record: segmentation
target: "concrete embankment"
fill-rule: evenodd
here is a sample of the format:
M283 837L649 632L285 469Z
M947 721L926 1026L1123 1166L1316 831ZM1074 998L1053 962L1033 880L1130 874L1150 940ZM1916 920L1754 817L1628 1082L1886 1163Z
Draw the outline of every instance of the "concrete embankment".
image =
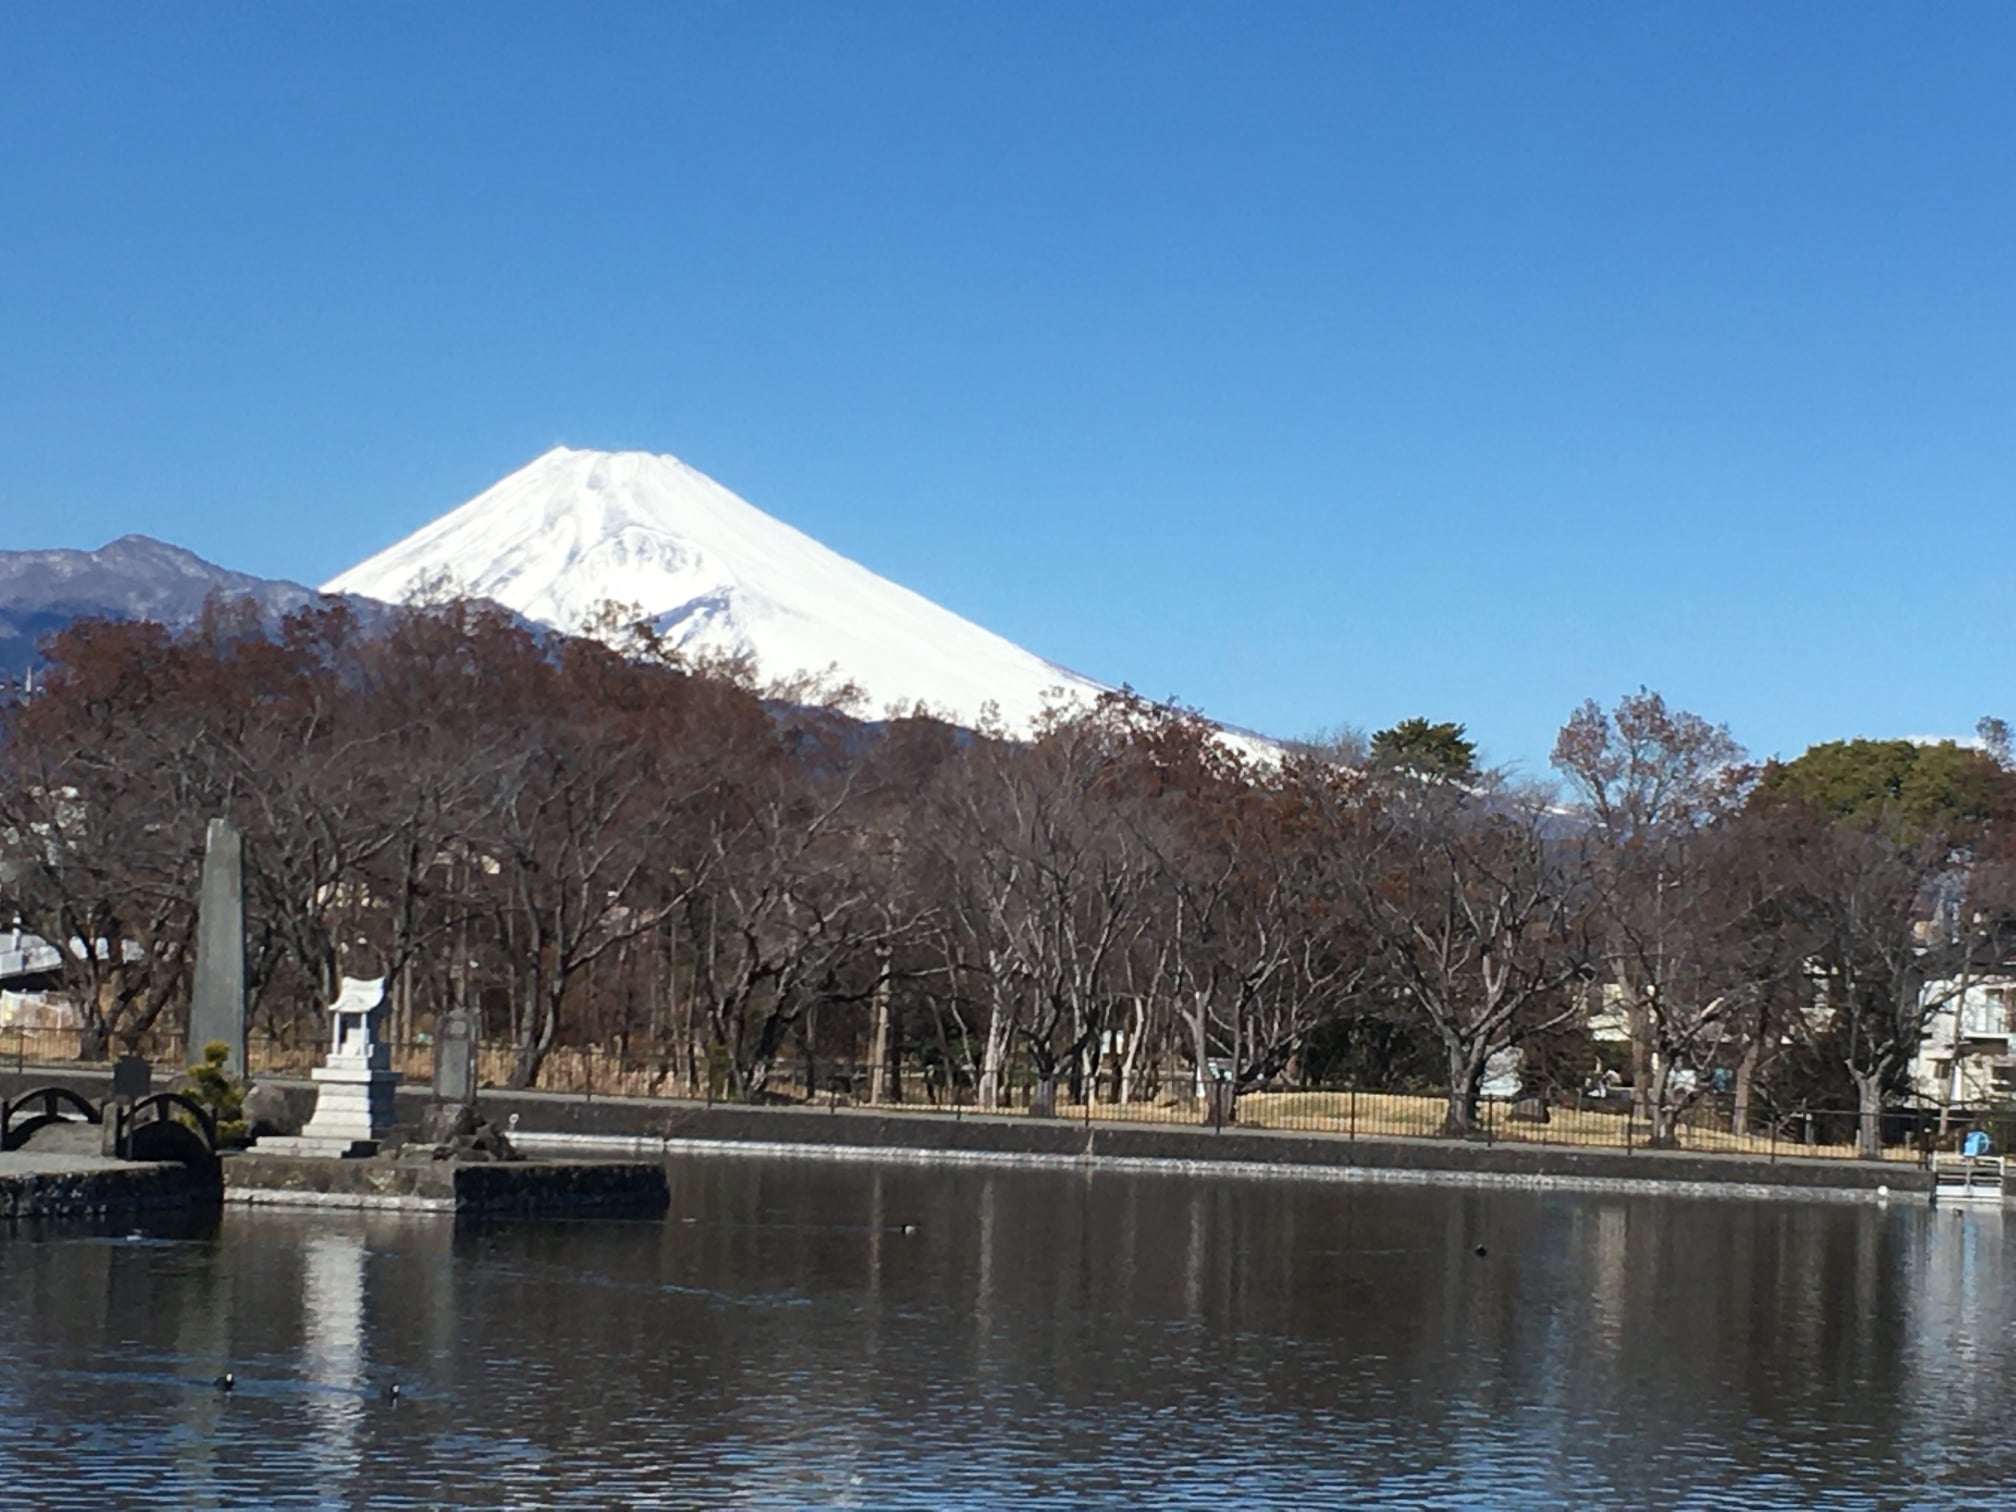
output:
M21 1151L0 1153L0 1219L118 1217L216 1204L219 1195L214 1174L171 1163L134 1163L75 1153L49 1154Z
M223 1160L224 1201L232 1205L433 1211L482 1216L603 1213L662 1214L669 1205L669 1188L662 1163L599 1159L478 1164L455 1161L385 1159L336 1160L258 1155L256 1150Z
M1620 1151L1515 1143L1475 1144L1432 1139L1360 1138L1247 1129L1151 1124L1086 1124L1021 1118L964 1118L879 1111L653 1105L649 1117L633 1104L575 1102L560 1106L522 1096L508 1105L520 1114L519 1144L535 1152L610 1150L640 1156L659 1150L669 1157L698 1152L970 1164L1073 1165L1125 1170L1284 1176L1364 1182L1417 1182L1604 1190L1650 1190L1707 1195L1857 1199L1930 1197L1931 1177L1913 1164L1754 1158L1673 1151Z
M1100 1123L823 1107L759 1107L494 1090L482 1094L484 1112L501 1124L518 1115L513 1138L531 1154L649 1160L705 1152L946 1163L1086 1166L1180 1172L1209 1170L1355 1181L1402 1181L1837 1199L1930 1198L1931 1174L1912 1163L1754 1157L1691 1152L1601 1149L1519 1142L1467 1143L1436 1139L1376 1138L1161 1123ZM60 1083L102 1096L103 1075L30 1071L0 1074L0 1088ZM427 1089L402 1087L396 1104L401 1123L417 1124L428 1102ZM312 1083L275 1083L301 1102L302 1117L312 1105Z

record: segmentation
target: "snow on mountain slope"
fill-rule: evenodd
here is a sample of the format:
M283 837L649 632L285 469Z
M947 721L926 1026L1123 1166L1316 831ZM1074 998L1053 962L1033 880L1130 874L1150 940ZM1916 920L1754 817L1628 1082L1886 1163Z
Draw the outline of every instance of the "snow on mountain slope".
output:
M582 632L607 602L637 607L680 649L754 656L760 678L771 679L832 668L864 689L871 715L921 703L958 723L973 724L990 701L1010 729L1023 729L1048 701L1097 696L1102 686L1036 656L840 555L761 511L673 456L559 449L550 452L409 537L331 580L323 591L397 601L435 579L571 633Z

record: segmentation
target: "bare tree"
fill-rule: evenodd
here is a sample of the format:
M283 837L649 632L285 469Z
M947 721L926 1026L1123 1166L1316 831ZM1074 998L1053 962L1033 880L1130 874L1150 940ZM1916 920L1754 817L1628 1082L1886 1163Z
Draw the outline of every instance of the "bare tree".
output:
M1232 1091L1271 1081L1292 1069L1309 1037L1361 994L1371 976L1371 955L1358 935L1344 880L1360 829L1347 818L1353 780L1323 758L1299 758L1285 767L1254 772L1193 717L1167 719L1150 745L1161 780L1146 839L1159 864L1162 901L1157 959L1171 967L1169 989L1180 1001L1196 1075L1201 1082L1213 1060L1227 1064Z
M1071 1066L1082 1077L1083 1059L1099 1039L1123 943L1138 912L1150 870L1149 858L1122 812L1128 793L1127 736L1108 707L1053 715L1031 747L994 739L975 742L955 783L947 786L941 843L953 847L960 887L948 904L965 940L966 961L987 1007L987 1031L979 1081L980 1103L993 1107L1002 1094L1010 1047L1019 1042L1034 1067L1039 1108L1052 1100L1060 1071Z
M1880 826L1826 824L1814 815L1799 860L1800 907L1815 947L1812 965L1834 1048L1857 1094L1859 1155L1874 1159L1882 1155L1882 1115L1924 1037L1928 1022L1958 994L1966 967L1999 957L2003 921L2010 917L2005 874L2000 866L1978 865L1952 851L1943 838L1904 839Z
M1606 989L1621 997L1631 1034L1634 1098L1651 1122L1653 1144L1673 1144L1683 1108L1706 1084L1707 1063L1730 1036L1753 984L1736 972L1723 896L1708 884L1714 825L1738 808L1748 780L1741 749L1723 728L1685 711L1669 710L1660 694L1641 689L1606 714L1591 700L1578 709L1557 736L1552 761L1571 784L1596 839L1594 895L1607 971ZM1691 1089L1676 1098L1676 1080L1684 1076Z
M1351 900L1366 933L1376 943L1388 990L1425 1020L1443 1046L1449 1079L1445 1131L1458 1137L1474 1133L1483 1072L1492 1053L1571 1020L1582 1011L1575 989L1588 975L1593 950L1587 932L1587 884L1580 846L1548 838L1544 804L1439 783L1411 785L1368 800L1362 820L1369 830L1363 861L1349 883Z
M520 922L535 989L521 1028L512 1085L531 1086L559 1034L570 983L611 952L656 929L704 885L710 856L688 844L680 851L688 864L667 866L668 853L695 808L706 810L719 796L719 772L709 764L688 765L679 739L690 723L681 704L685 686L676 673L635 668L601 648L576 641L543 682L543 714L530 715L488 818L474 840L479 850L496 858L512 912Z

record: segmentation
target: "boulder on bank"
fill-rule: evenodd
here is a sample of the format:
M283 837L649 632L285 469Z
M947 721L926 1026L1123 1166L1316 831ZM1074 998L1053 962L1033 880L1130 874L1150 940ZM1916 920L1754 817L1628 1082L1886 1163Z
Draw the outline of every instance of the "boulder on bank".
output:
M518 1161L522 1159L503 1132L472 1104L438 1104L429 1108L420 1123L417 1134L406 1146L404 1153L423 1158L481 1163Z
M252 1140L267 1136L286 1137L299 1136L310 1114L313 1096L303 1097L293 1090L256 1082L245 1094L241 1116L247 1124L247 1131Z

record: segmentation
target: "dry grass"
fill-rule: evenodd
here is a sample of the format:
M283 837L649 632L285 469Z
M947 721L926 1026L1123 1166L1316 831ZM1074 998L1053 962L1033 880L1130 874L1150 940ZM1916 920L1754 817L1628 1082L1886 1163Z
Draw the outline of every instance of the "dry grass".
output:
M1447 1104L1442 1097L1401 1094L1332 1092L1264 1093L1244 1093L1238 1101L1238 1124L1246 1128L1365 1137L1439 1138ZM1547 1124L1510 1121L1504 1104L1490 1104L1481 1111L1490 1138L1497 1142L1623 1150L1628 1148L1644 1150L1651 1131L1643 1120L1628 1121L1621 1114L1553 1107ZM1682 1151L1785 1157L1855 1159L1853 1142L1812 1144L1755 1133L1738 1135L1719 1125L1684 1124L1678 1134ZM1092 1122L1147 1122L1197 1125L1205 1121L1201 1104L1172 1103L1117 1105L1100 1103L1089 1111ZM1884 1159L1916 1164L1920 1153L1908 1144L1885 1147ZM1086 1107L1059 1101L1055 1115L1061 1120L1084 1120Z

